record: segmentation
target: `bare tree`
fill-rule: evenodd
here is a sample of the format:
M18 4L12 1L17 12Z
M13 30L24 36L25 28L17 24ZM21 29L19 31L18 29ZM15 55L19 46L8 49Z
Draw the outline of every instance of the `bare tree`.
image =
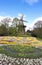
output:
M34 28L41 28L42 26L42 20L41 22L40 20L36 22L34 26L36 27Z
M34 25L33 34L38 37L42 38L42 21L38 20L40 21L37 21Z
M8 29L9 26L9 22L10 24L11 20L10 18L3 18L5 19L1 20L1 24L5 25Z

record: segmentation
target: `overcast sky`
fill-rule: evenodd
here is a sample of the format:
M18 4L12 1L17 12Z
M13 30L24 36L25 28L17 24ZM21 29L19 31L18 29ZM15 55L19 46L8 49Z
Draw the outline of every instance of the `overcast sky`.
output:
M4 17L8 16L11 17L17 17L21 15L22 14L26 15L25 16L25 18L28 22L24 24L28 26L26 27L29 28L27 27L32 28L34 22L37 20L41 19L42 21L42 0L0 0L0 20Z

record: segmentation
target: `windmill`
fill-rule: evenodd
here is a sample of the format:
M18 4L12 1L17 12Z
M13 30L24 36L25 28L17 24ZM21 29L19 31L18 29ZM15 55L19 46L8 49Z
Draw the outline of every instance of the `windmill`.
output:
M23 19L24 17L23 13L20 17L21 18L14 18L13 21L13 26L17 28L17 30L21 35L21 33L24 34L25 32L26 25L25 27L24 22L28 22Z
M21 33L23 33L24 35L25 31L26 25L25 27L24 22L28 22L23 19L24 17L24 15L22 14L19 20L19 26L20 24L22 28Z

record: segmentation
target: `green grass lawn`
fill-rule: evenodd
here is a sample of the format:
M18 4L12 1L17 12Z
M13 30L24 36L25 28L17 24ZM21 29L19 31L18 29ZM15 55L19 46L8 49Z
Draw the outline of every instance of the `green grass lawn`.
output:
M35 58L42 57L42 49L36 48L31 46L19 45L9 45L7 46L0 46L0 53L5 54L8 56L14 57L17 58Z

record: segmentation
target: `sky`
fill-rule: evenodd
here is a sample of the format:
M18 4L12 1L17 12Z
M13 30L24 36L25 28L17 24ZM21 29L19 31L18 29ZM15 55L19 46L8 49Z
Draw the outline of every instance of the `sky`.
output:
M38 20L42 20L42 0L0 0L0 20L4 18L5 17L14 17L12 18L21 16L21 14L24 14L24 19L28 21L28 22L23 23L28 27L25 29L31 29L32 28L34 23Z

